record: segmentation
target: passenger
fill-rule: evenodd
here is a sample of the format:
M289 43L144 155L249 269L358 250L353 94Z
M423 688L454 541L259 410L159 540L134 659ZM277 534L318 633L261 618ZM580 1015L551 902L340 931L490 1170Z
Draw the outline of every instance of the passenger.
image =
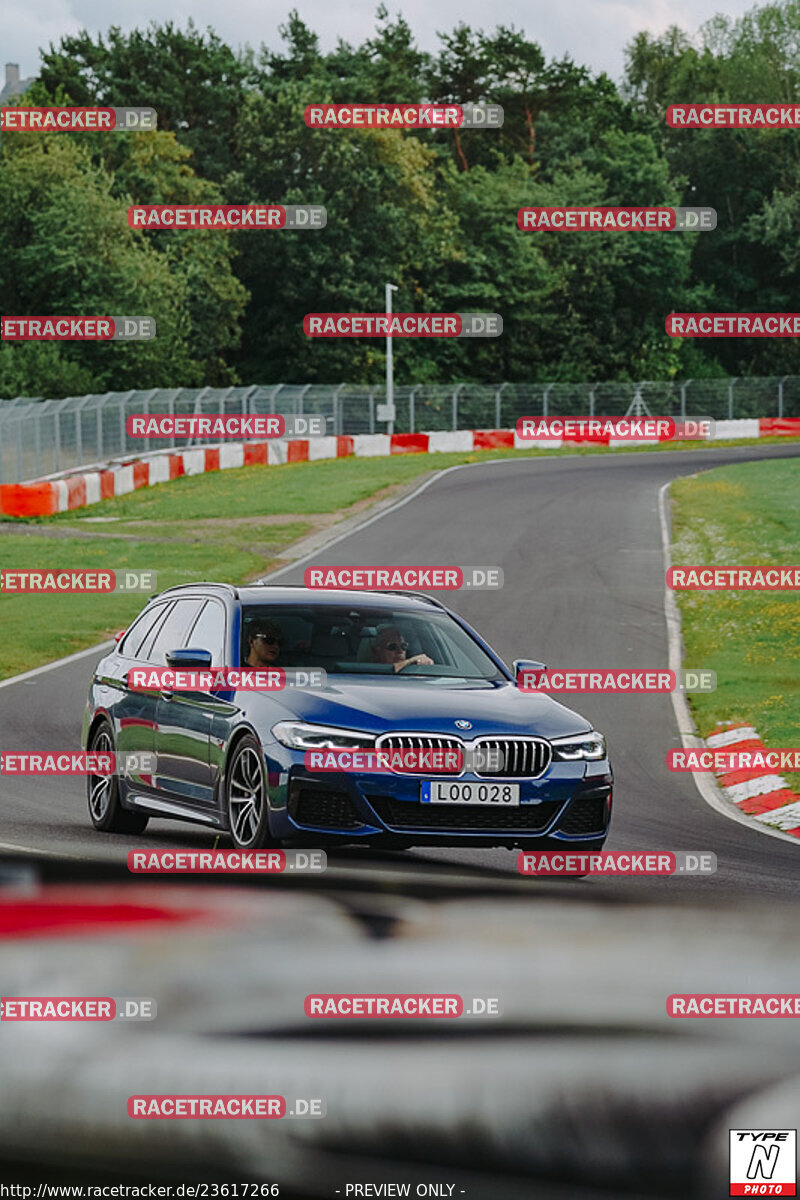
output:
M248 650L245 665L261 669L266 669L276 664L280 654L283 636L280 626L276 622L269 620L259 620L254 625L247 634Z
M424 665L433 665L433 660L427 654L419 653L407 659L406 654L408 644L396 626L388 625L378 628L371 652L372 662L392 664L396 673L408 666L416 663Z

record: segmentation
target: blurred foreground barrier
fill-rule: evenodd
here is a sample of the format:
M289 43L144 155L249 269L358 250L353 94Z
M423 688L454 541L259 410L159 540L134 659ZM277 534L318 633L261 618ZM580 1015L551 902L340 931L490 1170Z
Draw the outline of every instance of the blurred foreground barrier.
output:
M597 1195L721 1197L728 1173L707 1133L736 1115L741 1125L797 1127L800 1022L789 1019L669 1019L664 1006L670 993L800 992L800 934L794 905L716 906L639 902L632 883L611 904L571 890L562 901L534 885L525 897L427 902L357 890L339 893L135 883L116 886L44 888L33 896L0 894L0 977L3 995L154 996L158 1019L137 1025L0 1023L0 1163L44 1163L68 1181L103 1178L265 1180L310 1197L331 1197L349 1181L458 1180L469 1198L538 1196L542 1200L590 1200ZM125 1106L130 1095L234 1093L325 1099L328 1115L316 1120L131 1121ZM308 993L414 993L498 998L501 1015L435 1020L310 1020L302 1009ZM387 937L369 937L369 923L350 914L379 911Z

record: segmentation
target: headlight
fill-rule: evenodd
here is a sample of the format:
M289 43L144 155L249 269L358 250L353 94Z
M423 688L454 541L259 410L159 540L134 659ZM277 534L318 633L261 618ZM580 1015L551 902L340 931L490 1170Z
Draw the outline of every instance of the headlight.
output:
M376 737L362 732L292 721L282 721L272 727L272 734L279 743L289 748L301 750L325 748L368 748L374 746Z
M553 750L553 758L557 761L595 760L605 759L607 753L605 738L600 733L591 732L580 736L553 739L551 743Z

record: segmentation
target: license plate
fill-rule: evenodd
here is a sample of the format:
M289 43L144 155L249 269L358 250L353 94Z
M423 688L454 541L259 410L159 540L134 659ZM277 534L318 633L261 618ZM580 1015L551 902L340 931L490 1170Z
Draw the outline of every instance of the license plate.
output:
M470 782L438 780L421 781L421 803L439 804L482 805L487 807L520 806L520 784L484 782Z

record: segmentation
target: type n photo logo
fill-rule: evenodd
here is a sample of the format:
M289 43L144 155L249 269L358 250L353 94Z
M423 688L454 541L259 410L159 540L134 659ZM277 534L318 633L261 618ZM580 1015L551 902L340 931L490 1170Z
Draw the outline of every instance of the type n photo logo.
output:
M752 1130L730 1130L730 1196L771 1196L796 1197L796 1130Z

